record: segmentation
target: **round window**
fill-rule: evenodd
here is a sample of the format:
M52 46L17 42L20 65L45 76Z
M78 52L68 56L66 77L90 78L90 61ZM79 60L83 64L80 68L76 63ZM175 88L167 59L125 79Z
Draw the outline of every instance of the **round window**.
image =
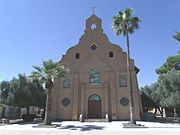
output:
M67 107L70 103L70 100L68 98L64 98L61 102L63 105L63 106Z
M123 106L127 106L129 102L129 100L125 97L124 97L120 99L120 104Z

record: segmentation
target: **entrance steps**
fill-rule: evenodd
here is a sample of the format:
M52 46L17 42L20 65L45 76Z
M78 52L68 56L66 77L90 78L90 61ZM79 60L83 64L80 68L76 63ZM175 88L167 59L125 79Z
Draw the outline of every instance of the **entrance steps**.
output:
M109 120L107 119L85 119L85 122L109 122Z

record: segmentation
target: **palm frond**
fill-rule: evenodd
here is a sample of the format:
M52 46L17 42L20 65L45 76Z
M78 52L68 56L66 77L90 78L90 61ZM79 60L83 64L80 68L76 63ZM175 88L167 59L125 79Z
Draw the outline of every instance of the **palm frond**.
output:
M139 23L141 20L137 17L132 15L132 11L134 11L130 8L125 9L122 13L121 11L117 13L119 14L113 17L113 23L112 28L116 33L118 35L123 34L124 36L126 35L126 31L130 32L128 33L133 33L135 29L138 29L139 27Z
M126 16L126 17L130 18L128 17L132 16L132 9L130 8L126 8L128 9L125 9L124 13Z
M40 80L41 85L42 84L47 82L48 80L48 78L43 76L42 76Z
M63 79L63 78L67 77L67 76L69 73L69 69L64 67L65 66L61 66L58 64L56 68L57 76L55 78Z
M41 67L37 66L32 66L33 68L39 72L43 72L42 71Z
M56 78L61 79L67 76L68 72L67 68L63 67L65 66L60 66L59 63L55 62L51 61L53 60L49 60L47 61L43 61L43 63L42 67L34 66L33 66L36 71L32 72L30 76L32 78L38 79L40 82L41 83L45 83L50 80L52 80L53 82L54 78Z
M180 33L178 32L175 33L177 34L172 37L174 38L179 41L180 41Z
M130 22L130 26L135 28L136 29L140 28L139 27L139 22L141 22L141 20L137 17L133 17L132 19L131 17L129 24Z
M128 30L128 32L132 34L135 30L135 28L133 27L129 27Z
M34 71L30 74L31 79L32 78L39 78L42 74L40 72Z
M119 11L118 14L118 16L122 16L123 14L123 12Z
M121 27L115 24L114 25L113 23L112 28L118 36L119 35L122 33L122 29L120 28Z
M114 20L112 25L112 29L114 30L117 35L119 35L123 32L125 27L124 28L125 24L123 20L122 13L123 12L119 12L119 15L113 17L113 21Z
M126 31L124 31L122 32L125 37L126 35Z

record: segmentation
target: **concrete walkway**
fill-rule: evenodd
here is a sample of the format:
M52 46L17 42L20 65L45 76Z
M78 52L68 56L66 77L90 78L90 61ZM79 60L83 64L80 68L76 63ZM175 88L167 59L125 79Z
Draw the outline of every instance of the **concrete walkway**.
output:
M166 124L151 122L138 122L136 123L144 125L149 128L123 128L123 123L128 123L126 122L119 121L113 122L108 122L110 123L104 122L88 122L84 123L71 121L66 121L62 122L55 122L52 124L60 124L60 126L55 128L36 128L32 127L38 125L36 124L19 124L1 125L0 128L0 135L80 135L84 134L89 135L136 135L150 135L154 134L163 135L180 135L180 125L178 124Z

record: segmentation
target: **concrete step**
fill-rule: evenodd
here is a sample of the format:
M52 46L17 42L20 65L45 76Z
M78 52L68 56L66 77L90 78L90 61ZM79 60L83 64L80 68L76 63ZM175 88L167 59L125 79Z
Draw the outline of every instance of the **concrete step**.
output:
M108 119L85 119L85 122L109 122Z

